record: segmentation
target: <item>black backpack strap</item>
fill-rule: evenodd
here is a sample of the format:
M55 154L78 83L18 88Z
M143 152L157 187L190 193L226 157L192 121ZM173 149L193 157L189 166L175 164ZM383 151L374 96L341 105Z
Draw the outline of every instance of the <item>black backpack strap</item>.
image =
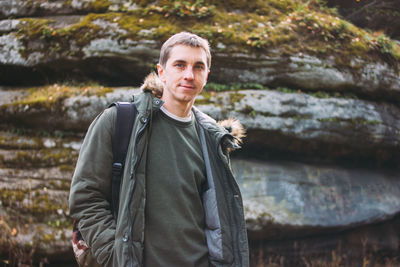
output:
M109 106L116 106L117 110L117 118L116 116L114 135L112 147L113 153L112 178L111 195L111 210L114 216L117 221L121 180L124 167L125 160L131 136L133 125L137 115L137 110L133 102L116 102Z

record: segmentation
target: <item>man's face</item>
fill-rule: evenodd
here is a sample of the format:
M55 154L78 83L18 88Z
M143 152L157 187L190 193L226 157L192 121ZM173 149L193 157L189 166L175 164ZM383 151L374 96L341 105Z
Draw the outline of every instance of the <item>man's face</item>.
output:
M202 90L206 83L209 71L207 65L207 57L205 52L202 48L183 45L176 45L171 49L169 57L164 67L158 64L158 70L159 76L164 85L164 89L162 99L167 102L172 102L185 104L190 102L194 102L195 98Z

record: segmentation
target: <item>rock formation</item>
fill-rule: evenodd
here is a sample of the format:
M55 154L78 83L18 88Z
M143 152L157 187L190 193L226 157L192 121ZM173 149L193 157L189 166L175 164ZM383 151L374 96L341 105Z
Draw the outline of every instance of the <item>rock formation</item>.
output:
M398 18L400 14L400 7L396 1L391 0L375 1L376 0L359 1L328 0L329 6L336 7L338 8L340 13L348 20L360 27L373 29L374 30L383 31L393 38L399 40L400 38L400 22Z
M70 243L71 223L66 206L70 181L82 139L89 124L97 114L114 101L129 101L146 75L155 68L161 43L172 33L184 30L193 31L209 39L213 50L212 70L207 87L195 102L197 107L217 120L233 117L240 119L248 131L242 149L233 154L232 166L243 192L253 265L269 263L292 266L320 264L341 264L345 266L356 266L366 262L396 265L399 248L399 211L400 193L398 165L400 161L400 46L383 33L366 31L343 20L338 13L317 1L233 1L162 1L150 4L137 1L85 0L61 1L31 0L0 1L0 256L12 264L73 261ZM330 5L345 5L338 1L328 1ZM345 16L351 12L338 8Z
M235 30L240 30L240 25L236 20L244 15L229 12L227 21L219 21L217 17L220 11L214 11L215 5L205 6L204 16L214 18L211 22L203 23L204 30L195 30L206 35L217 36L209 38L214 46L213 57L213 71L210 80L220 83L258 83L274 87L283 85L304 90L316 90L351 91L358 95L399 100L400 79L398 74L400 53L400 47L383 35L376 36L358 29L330 13L301 12L302 6L298 3L296 8L292 7L283 19L262 15L247 22L255 29L248 33L248 39L234 35ZM159 44L173 31L183 30L178 22L172 24L164 18L173 15L156 6L142 7L132 4L120 5L105 1L102 6L99 1L72 1L70 6L58 2L36 1L27 2L17 0L12 4L2 3L0 7L4 17L14 16L23 18L2 20L0 26L0 84L16 85L38 84L63 80L93 80L116 85L138 85L142 79L154 66L157 61ZM278 34L286 34L286 39L273 38ZM184 5L181 11L175 11L185 19ZM95 10L111 11L107 13L87 13ZM43 17L35 19L23 17L43 15ZM196 16L203 18L201 13L192 13ZM193 20L192 15L186 15L186 19ZM20 79L21 72L28 79ZM49 16L56 13L64 16ZM284 28L292 30L286 33ZM191 7L196 11L197 5ZM318 39L323 34L323 40Z
M316 94L312 95L300 92L282 92L274 90L241 90L232 92L224 92L211 94L206 92L198 97L197 106L206 113L217 119L232 117L238 118L248 130L248 135L243 152L249 155L267 159L274 157L298 159L302 158L317 159L321 161L337 161L341 162L371 164L378 166L396 166L400 159L400 109L397 105L388 103L379 103L358 99L348 98L344 95L340 96L325 98ZM76 96L68 98L63 101L51 103L47 102L30 103L25 101L23 97L0 107L0 113L4 122L12 123L52 131L57 130L84 132L95 116L99 113L110 103L120 100L129 101L133 95L140 92L136 89L125 89L112 90L104 95Z

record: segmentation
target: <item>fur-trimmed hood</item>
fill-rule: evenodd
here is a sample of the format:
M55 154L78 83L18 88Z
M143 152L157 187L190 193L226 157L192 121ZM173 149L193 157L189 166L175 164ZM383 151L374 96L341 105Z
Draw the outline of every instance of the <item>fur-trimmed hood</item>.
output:
M161 98L163 93L163 85L157 74L155 72L151 72L145 79L144 82L140 88L143 92L149 91L150 92L156 97L159 98Z
M243 139L245 136L245 130L243 126L238 119L230 118L229 119L216 122L221 126L224 127L228 132L230 134L234 137L234 143L238 149L242 143ZM163 93L163 85L157 74L155 72L151 72L145 79L143 85L139 88L144 92L148 91L152 93L156 98L161 98ZM228 151L234 150L236 148L228 148Z

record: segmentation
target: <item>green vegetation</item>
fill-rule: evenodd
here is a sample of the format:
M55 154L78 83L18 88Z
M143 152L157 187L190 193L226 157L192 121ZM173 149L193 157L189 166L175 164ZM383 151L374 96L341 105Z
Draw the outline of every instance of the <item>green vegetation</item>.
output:
M35 167L46 167L62 165L73 165L76 161L78 152L74 150L66 148L54 149L45 149L33 150L21 150L17 151L14 157L7 158L0 161L3 166L24 168Z
M231 105L234 105L234 103L239 102L245 97L245 94L239 93L231 93L230 96L230 101Z
M34 266L33 261L37 249L52 246L60 242L70 242L67 238L65 231L69 231L73 221L66 215L68 208L65 198L56 197L51 195L48 189L44 188L36 189L13 189L2 188L0 191L0 200L2 204L2 208L7 211L6 216L0 216L0 244L8 248L9 252L7 262L12 266L17 266L16 262L21 262L28 263L28 266ZM25 234L28 238L31 233L36 233L30 240L22 246L15 241L20 236ZM43 225L47 225L47 230L44 229Z
M0 148L7 149L36 149L42 147L42 144L38 138L29 138L29 140L23 139L22 139L18 136L12 135L5 132L0 132ZM0 162L2 162L2 159L0 159Z
M278 87L273 90L279 91L285 93L294 93L301 94L303 93L318 98L333 98L331 97L338 98L357 99L359 98L354 94L350 92L340 92L330 91L332 92L326 91L320 91L322 90L316 91L304 91L300 89L294 89L286 87Z
M207 83L205 87L204 86L204 90L209 91L221 92L222 91L234 91L246 89L267 89L263 85L255 83L247 83L241 84L243 83L225 84L211 83Z
M77 86L61 85L55 84L50 86L37 87L29 89L29 94L25 97L18 100L13 103L13 105L28 105L32 107L44 107L49 109L55 104L53 103L58 103L67 98L74 96L89 96L94 95L101 96L114 91L113 89L97 85Z
M240 111L241 113L246 114L252 117L255 117L257 114L253 107L248 105L247 105L241 110Z
M3 176L13 180L2 183L8 184L0 189L0 200L2 211L0 218L0 245L6 248L9 252L7 260L2 259L3 262L7 261L9 266L18 266L17 262L25 263L29 266L37 266L32 262L42 255L38 251L50 247L59 246L61 242L69 243L66 233L71 231L72 219L68 217L67 197L70 186L72 171L78 155L78 151L62 148L62 142L55 141L55 147L51 149L45 148L43 142L55 133L38 133L32 137L30 130L22 129L11 129L6 132L0 132L0 148L8 150L6 156L0 155L0 166L4 169ZM45 168L53 166L50 172L55 172L55 178L50 174L48 178L37 177L36 168ZM58 177L57 166L64 177ZM21 243L21 239L27 243Z
M47 190L37 189L33 190L25 189L12 190L10 189L2 188L0 191L0 200L3 207L12 209L15 212L19 212L22 214L27 214L31 215L36 218L39 218L39 221L50 215L58 215L59 210L64 211L68 211L67 203L58 203L55 199L51 198Z
M70 26L59 28L53 26L54 21L47 19L21 19L22 23L19 30L19 34L26 44L35 39L43 39L43 49L49 56L59 54L66 56L83 56L82 48L88 45L92 40L107 36L120 42L127 39L136 40L147 38L161 42L165 40L173 33L185 30L194 32L209 39L213 48L222 43L227 49L218 47L228 53L241 52L271 55L277 52L284 54L305 53L322 57L332 55L337 59L337 63L341 65L349 65L349 58L358 56L372 60L392 58L396 60L400 60L400 46L393 42L384 34L363 30L340 18L336 10L326 7L324 1L316 0L301 1L287 0L276 0L270 1L252 0L244 2L231 0L223 2L212 0L162 1L151 3L144 1L135 1L136 6L134 10L122 4L113 4L109 1L98 1L87 4L86 10L105 13L89 13L78 22ZM28 48L23 52L26 57L34 50ZM75 43L76 49L71 49L71 42ZM110 31L114 27L120 30L114 30L110 37Z
M195 101L195 105L203 105L210 104L211 102L211 97L214 96L215 93L214 92L210 92L203 90L198 97L197 97Z
M318 91L306 91L299 89L294 89L287 87L282 87L270 88L257 83L245 83L243 84L239 83L229 84L207 83L202 94L203 96L207 95L209 100L210 96L210 93L217 92L229 91L248 90L274 90L285 93L304 94L310 95L317 98L338 98L357 99L356 95L350 92L325 91L320 90ZM204 94L204 91L208 93L209 94Z
M2 178L7 177L0 191L0 200L2 211L0 218L0 245L8 251L8 259L3 255L2 262L7 262L6 266L17 266L19 261L27 266L35 266L40 264L33 263L43 254L41 251L57 246L67 246L70 242L68 234L71 230L72 220L68 215L67 198L74 166L78 155L78 151L63 147L64 142L69 140L60 140L55 136L70 137L67 133L63 134L56 132L52 133L43 131L35 132L31 129L19 128L11 128L6 131L0 132L0 146L3 150L0 156L0 165L3 169ZM49 140L55 145L51 148L45 148L44 143ZM46 172L45 177L40 176L39 172ZM23 244L21 240L26 240Z
M154 40L160 44L172 34L184 30L194 32L208 39L214 50L228 54L241 53L245 54L274 56L278 54L283 56L307 54L321 58L333 56L339 66L357 68L350 65L351 59L358 57L370 62L383 61L398 64L400 59L400 47L382 32L376 32L361 29L342 19L335 9L328 8L322 0L256 0L242 1L234 0L218 1L214 0L154 1L134 0L135 8L117 1L105 0L85 1L81 11L82 19L68 26L59 26L54 19L30 18L21 18L17 34L25 47L21 54L27 58L35 52L43 52L49 60L63 58L73 59L86 57L84 50L94 39L109 38L123 45L125 41ZM46 187L16 189L4 188L0 189L0 201L8 217L0 216L0 246L9 247L11 253L17 258L25 253L31 259L40 243L49 244L58 239L67 239L60 230L71 226L71 219L67 216L66 196L58 199L51 195L56 191L67 191L70 185L70 179L46 179ZM51 132L37 131L21 128L15 128L10 131L18 136L0 134L0 149L21 149L11 157L0 155L0 163L1 167L19 169L35 167L46 167L53 166L69 177L74 168L78 151L63 148L57 143L55 149L44 148L42 137L64 138L75 134L61 131ZM104 95L114 89L97 85L81 85L55 84L47 86L31 88L27 96L16 101L12 105L35 107L51 110L66 98L77 96ZM225 84L209 83L195 104L220 103L221 99L215 96L215 92L228 91L229 102L232 106L243 99L246 95L237 91L248 89L273 90L257 83L237 84ZM28 225L40 223L53 229L53 232L38 231L39 237L26 244L27 250L15 252L16 246L12 238L28 229ZM307 91L284 87L272 89L285 93L307 94L319 98L357 98L354 94L345 92ZM344 123L370 127L379 124L379 120L347 119L332 117L318 120L322 123ZM303 259L304 264L324 266L338 266L346 260L333 250L331 260L322 258L319 262ZM284 259L266 259L271 256L259 253L251 256L254 264L284 266ZM261 115L274 117L274 114L257 113L252 106L247 105L239 111L251 117ZM289 112L278 116L298 120L311 119L305 115L301 116ZM27 10L35 10L38 1L25 1ZM70 7L73 0L66 0L62 4ZM25 142L25 136L35 136ZM393 260L392 265L396 265L397 260ZM20 259L24 263L30 260ZM365 263L370 259L366 256Z
M206 4L204 0L197 0L193 2L187 1L162 1L157 5L152 4L152 5L145 7L145 14L148 14L154 12L162 14L164 17L175 16L182 18L189 18L193 17L199 19L210 17L214 15L215 7L214 5L210 5Z
M334 117L330 117L332 118L323 118L317 119L318 121L323 122L333 122L338 123L342 122L347 123L359 125L377 125L381 123L380 121L374 120L369 120L353 118L349 119Z
M78 135L73 132L69 132L61 131L57 130L53 132L49 132L44 130L38 130L23 128L10 128L5 131L0 131L0 149L17 149L22 150L41 149L45 149L46 147L44 143L47 138L51 138L50 140L54 141L55 146L54 149L62 148L63 142L80 141L82 140L82 134Z

